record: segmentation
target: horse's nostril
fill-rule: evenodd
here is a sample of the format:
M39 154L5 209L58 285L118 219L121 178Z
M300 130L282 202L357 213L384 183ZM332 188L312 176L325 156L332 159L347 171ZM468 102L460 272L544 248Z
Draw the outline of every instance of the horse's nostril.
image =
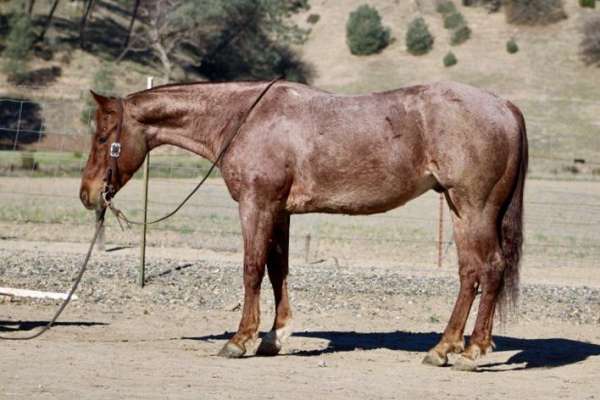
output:
M80 198L82 202L85 206L88 206L89 202L88 204L89 197L88 199L88 194L86 190L82 189L80 192Z

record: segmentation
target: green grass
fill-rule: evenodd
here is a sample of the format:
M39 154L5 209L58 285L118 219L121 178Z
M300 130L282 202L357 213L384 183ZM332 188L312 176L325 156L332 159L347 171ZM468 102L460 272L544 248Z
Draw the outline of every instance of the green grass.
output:
M0 176L63 177L80 177L88 157L76 152L44 152L0 151ZM210 162L197 156L187 155L157 155L151 157L151 177L159 178L193 178L204 176L210 168ZM23 168L23 156L32 155L36 165L36 169L28 168ZM141 178L143 174L141 169L134 175L135 179ZM212 177L219 176L218 169L211 174Z

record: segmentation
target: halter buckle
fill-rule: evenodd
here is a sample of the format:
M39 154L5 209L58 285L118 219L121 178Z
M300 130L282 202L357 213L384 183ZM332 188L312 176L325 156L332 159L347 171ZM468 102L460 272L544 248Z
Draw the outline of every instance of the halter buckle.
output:
M110 157L114 158L118 158L120 156L121 150L121 144L117 142L113 142L110 147Z

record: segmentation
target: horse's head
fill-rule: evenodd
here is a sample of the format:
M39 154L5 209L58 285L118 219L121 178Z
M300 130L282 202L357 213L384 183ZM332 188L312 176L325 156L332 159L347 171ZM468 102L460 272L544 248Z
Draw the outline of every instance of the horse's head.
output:
M84 206L89 209L99 209L104 207L103 192L109 199L122 188L144 161L147 150L147 144L145 140L143 131L136 120L128 115L127 105L124 100L117 98L107 98L91 92L98 106L95 114L96 130L92 138L90 153L82 177L80 192L80 198Z

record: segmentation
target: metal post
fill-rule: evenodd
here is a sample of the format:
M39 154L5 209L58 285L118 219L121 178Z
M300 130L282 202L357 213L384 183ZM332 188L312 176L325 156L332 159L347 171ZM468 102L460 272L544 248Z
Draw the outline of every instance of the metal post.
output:
M146 245L147 225L148 193L149 179L150 157L150 153L148 152L145 159L144 168L144 173L143 177L144 181L144 194L143 198L144 204L143 220L144 224L142 227L141 255L140 264L138 274L138 284L140 287L144 287L145 281L145 259ZM147 88L151 89L153 85L153 77L147 77Z
M310 259L310 248L311 236L309 232L305 237L305 263L308 263Z
M441 192L439 198L439 211L438 234L438 267L442 267L443 251L442 252L443 234L443 226L444 196Z
M105 250L105 226L103 225L98 229L100 229L96 243L96 247L98 251L104 252ZM99 220L103 214L100 210L96 210L96 222L97 224Z

